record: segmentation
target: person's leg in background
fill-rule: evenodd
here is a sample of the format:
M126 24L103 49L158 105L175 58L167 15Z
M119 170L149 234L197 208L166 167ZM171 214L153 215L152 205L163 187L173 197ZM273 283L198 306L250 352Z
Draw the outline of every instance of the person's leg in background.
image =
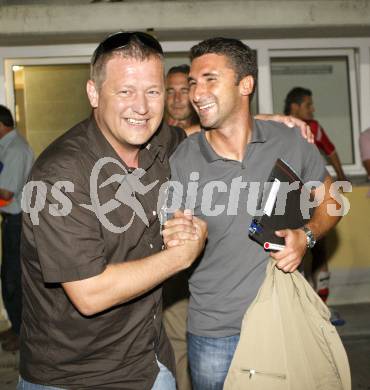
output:
M187 337L186 333L187 327L187 319L189 299L189 292L188 285L189 271L184 271L174 276L166 281L163 286L163 321L167 335L174 351L176 366L176 377L178 390L192 390L188 365L187 344Z
M314 278L315 288L318 294L325 304L327 300L329 295L329 289L330 275L328 267L326 245L325 238L320 239L316 244L311 250L312 254L312 274Z
M174 350L176 365L176 377L178 388L178 390L191 390L191 383L189 370L188 366L187 345L186 332L187 316L189 300L185 298L173 304L165 309L163 315L163 321L166 331L168 337Z
M317 293L323 301L326 304L330 293L330 274L328 264L328 260L326 246L326 238L321 238L312 249L312 273L314 280L315 285L315 289ZM336 311L329 307L331 314L330 320L333 325L337 326L341 326L345 324L345 320L340 316L339 312Z
M5 308L7 312L11 325L12 335L2 342L2 347L4 351L14 351L19 349L19 338L21 323L22 301L21 278L20 251L21 225L22 216L19 214L13 215L7 214L3 216L2 226L2 257L1 272L2 294Z
M197 336L188 332L188 353L190 370L193 390L222 390L231 362L239 340L239 335L217 338Z

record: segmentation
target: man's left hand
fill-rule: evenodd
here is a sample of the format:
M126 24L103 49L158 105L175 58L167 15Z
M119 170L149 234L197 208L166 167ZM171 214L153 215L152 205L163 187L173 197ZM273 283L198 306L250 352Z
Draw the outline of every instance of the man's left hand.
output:
M275 233L277 236L285 238L285 247L283 250L276 252L272 252L270 256L277 261L277 267L285 272L294 272L298 268L301 263L307 249L307 241L305 233L302 229L287 229L283 230L277 231Z

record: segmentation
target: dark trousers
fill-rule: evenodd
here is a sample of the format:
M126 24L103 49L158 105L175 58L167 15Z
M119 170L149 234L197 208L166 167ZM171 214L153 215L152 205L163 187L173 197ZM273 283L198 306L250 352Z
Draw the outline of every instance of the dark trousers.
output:
M312 274L313 274L321 268L327 261L327 255L325 237L322 237L311 250L312 256Z
M19 334L21 323L22 300L21 279L20 250L21 228L22 214L12 214L2 213L3 220L1 225L2 233L2 252L1 275L1 282L3 302L13 329L15 333Z

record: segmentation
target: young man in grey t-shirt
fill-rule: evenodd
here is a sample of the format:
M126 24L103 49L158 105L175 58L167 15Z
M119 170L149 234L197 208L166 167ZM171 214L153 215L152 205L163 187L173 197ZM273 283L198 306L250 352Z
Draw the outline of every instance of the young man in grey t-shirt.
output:
M250 111L250 103L255 87L257 75L256 59L252 50L236 39L214 38L199 43L191 49L191 68L189 78L191 102L200 119L202 131L191 136L180 145L171 159L172 180L181 182L184 191L175 188L173 202L179 201L180 207L193 209L194 213L207 221L209 232L206 248L189 280L190 296L188 323L188 353L193 386L194 390L221 389L238 341L242 317L261 285L269 255L277 261L277 267L286 272L293 272L298 268L309 244L311 245L337 223L339 218L326 215L326 205L337 203L329 195L330 177L315 146L307 144L296 131L276 123L253 120ZM305 183L314 180L324 182L318 189L325 189L324 199L306 226L296 230L286 229L275 233L285 239L285 249L277 253L268 254L257 244L248 238L248 229L255 207L255 186L266 181L277 158L282 158L293 167ZM166 229L174 233L179 223L178 218L175 223L167 220ZM183 232L179 236L180 241L186 238ZM180 243L168 241L167 246Z

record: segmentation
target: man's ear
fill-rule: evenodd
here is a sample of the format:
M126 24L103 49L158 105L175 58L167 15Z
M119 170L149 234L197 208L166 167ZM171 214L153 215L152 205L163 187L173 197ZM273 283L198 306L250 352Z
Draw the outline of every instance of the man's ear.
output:
M99 97L99 93L97 89L96 83L92 80L88 80L87 82L86 89L89 101L92 108L96 108L98 107Z
M240 82L239 85L239 89L242 96L246 96L251 94L253 90L254 85L254 81L252 76L248 75L249 76L245 76Z

